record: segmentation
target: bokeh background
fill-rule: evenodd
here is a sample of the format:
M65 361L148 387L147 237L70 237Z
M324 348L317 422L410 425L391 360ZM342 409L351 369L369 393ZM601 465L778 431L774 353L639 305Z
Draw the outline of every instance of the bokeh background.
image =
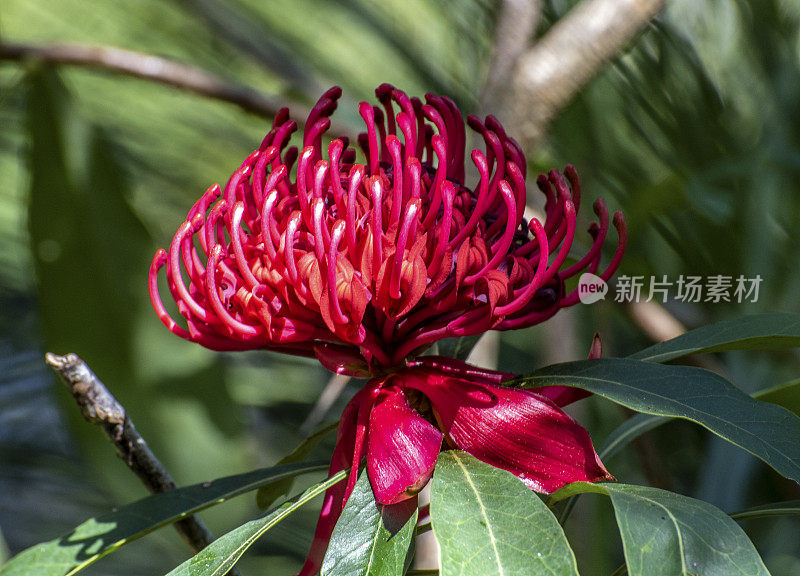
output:
M43 364L44 351L79 353L119 399L179 484L184 485L273 464L317 424L333 421L359 384L351 381L325 410L314 409L330 377L313 362L264 353L215 354L171 336L152 314L146 292L147 270L155 249L166 245L195 198L211 183L222 182L261 139L271 120L234 104L102 70L10 57L3 44L111 46L164 57L203 69L236 86L246 86L297 109L308 108L325 89L337 83L346 93L335 118L350 132L360 129L355 104L387 81L417 96L430 91L450 95L466 113L497 104L491 111L504 118L513 77L487 102L487 81L496 59L496 29L505 4L487 0L269 0L0 0L0 502L0 560L32 544L58 536L86 518L146 495L99 431L82 421L71 398ZM800 309L800 0L668 0L665 12L645 27L562 108L528 151L529 173L573 163L581 174L587 206L598 196L626 214L631 240L619 274L677 278L681 275L763 277L758 303L668 303L663 307L604 302L574 308L551 323L507 335L484 346L482 360L512 371L528 371L545 363L584 357L595 330L601 333L607 355L628 355L681 325L690 328L742 314ZM649 434L606 463L619 480L646 483L707 500L727 511L771 501L800 498L799 489L754 459L686 423L674 422ZM609 575L623 560L608 502L588 496L567 525L584 576ZM164 574L191 554L172 530L164 529L95 564L88 575ZM279 525L242 562L243 573L290 574L308 547L315 515L311 508ZM794 352L720 354L707 361L748 392L800 378L800 357ZM800 574L800 524L797 519L752 520L744 525L774 576ZM598 443L629 415L607 402L589 398L576 412ZM245 496L202 515L219 534L258 514L253 496ZM543 37L579 1L542 1L537 28L526 42Z

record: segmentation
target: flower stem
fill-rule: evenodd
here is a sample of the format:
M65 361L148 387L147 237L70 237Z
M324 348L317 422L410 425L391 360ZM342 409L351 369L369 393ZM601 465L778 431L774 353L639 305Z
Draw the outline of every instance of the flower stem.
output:
M428 523L421 524L416 527L416 536L419 536L431 530L432 528L431 522L426 522Z

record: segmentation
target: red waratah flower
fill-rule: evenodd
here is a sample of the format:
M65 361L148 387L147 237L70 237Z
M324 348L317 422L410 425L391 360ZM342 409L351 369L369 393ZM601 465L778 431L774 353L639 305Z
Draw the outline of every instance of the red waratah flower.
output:
M578 302L577 288L567 292L564 282L584 272L597 273L611 218L602 199L593 204L600 223L591 224L592 248L572 265L565 266L575 234L581 187L573 167L539 176L537 184L546 197L544 221L525 221L526 163L522 151L494 117L467 116L467 123L482 139L486 149L471 152L478 183L471 187L465 183L465 123L451 99L427 94L425 104L384 83L376 91L381 108L362 101L358 109L367 127L357 142L366 159L362 165L347 138L333 139L324 150L322 141L342 91L336 87L324 93L305 122L302 151L287 145L297 126L282 109L262 143L233 174L224 189L213 185L195 204L167 250L157 251L150 272L150 297L161 321L175 334L215 350L267 349L317 357L325 367L340 373L373 377L348 405L341 419L331 471L358 466L364 456L375 496L383 504L411 497L428 481L443 441L518 476L535 491L550 492L571 481L609 479L593 448L587 432L558 408L586 394L571 388L540 389L535 392L500 387L510 374L481 370L451 359L418 356L438 339L529 327ZM357 477L353 472L347 484L329 489L304 574L317 571L331 532ZM172 319L159 297L157 275L162 266L185 328ZM606 281L616 271L625 248L626 230L621 212L612 219L620 240L610 265L598 275Z
M334 139L324 151L322 139L342 90L330 89L311 111L305 126L302 152L287 145L296 125L282 109L260 147L248 156L223 189L212 185L193 207L168 248L157 252L151 270L150 293L160 319L177 335L217 350L264 348L317 357L335 371L366 375L397 366L441 338L528 327L547 319L559 309L578 302L577 290L565 294L564 281L584 271L596 272L609 225L608 211L601 199L593 206L601 221L590 228L594 241L586 256L563 270L573 240L581 192L575 170L569 165L564 176L554 170L536 182L547 197L545 221L524 222L526 162L519 146L491 115L484 122L470 115L466 122L483 138L487 149L470 154L479 178L473 188L465 185L465 130L461 114L449 98L427 95L425 104L385 84L375 90L385 112L364 102L358 107L368 130L358 139L367 161L360 165L346 138ZM169 316L158 295L156 272L165 266L169 288L187 327L183 328ZM624 249L624 223L619 212L613 219L622 240L610 265L600 276L606 281L617 268ZM291 175L296 160L296 178Z

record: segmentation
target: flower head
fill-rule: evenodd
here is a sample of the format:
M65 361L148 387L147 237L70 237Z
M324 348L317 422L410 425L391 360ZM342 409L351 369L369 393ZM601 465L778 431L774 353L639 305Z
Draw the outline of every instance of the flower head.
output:
M478 181L470 187L465 181L465 122L451 99L428 94L424 102L386 84L375 90L380 107L362 101L358 108L366 126L357 143L365 158L362 164L347 138L334 139L324 148L323 139L342 91L336 87L323 94L305 122L302 151L288 144L297 127L285 108L276 116L271 131L228 180L224 190L214 185L194 204L168 249L156 252L150 275L150 296L162 323L179 336L217 350L268 349L318 357L324 365L342 374L378 374L402 364L441 338L532 326L579 300L575 291L566 294L564 281L584 271L597 272L610 218L602 199L594 204L599 221L588 228L594 242L583 258L565 268L575 233L581 188L574 168L539 176L537 184L546 197L544 221L524 219L526 164L522 151L494 117L467 116L466 124L483 140L484 148L470 153ZM158 293L157 273L163 266L185 328L170 317ZM621 239L612 261L600 275L606 281L619 265L626 239L624 219L619 212L612 219Z
M340 421L330 472L352 467L349 481L329 488L302 576L317 572L335 523L354 485L363 459L377 500L385 505L413 497L428 481L442 446L459 448L484 461L514 473L535 491L550 492L574 480L596 481L610 478L595 452L587 432L559 408L587 394L573 388L554 387L528 391L501 386L512 374L482 370L452 359L418 356L437 339L531 326L578 302L577 289L567 293L564 282L586 270L607 281L617 268L625 248L626 228L621 212L612 217L620 239L610 265L598 274L602 249L612 220L602 199L593 205L599 221L589 227L592 245L584 256L567 267L580 201L580 183L573 167L539 176L537 184L546 199L543 219L525 219L526 163L522 151L494 117L467 117L466 123L483 141L485 147L470 154L478 182L466 185L466 132L463 117L451 99L428 94L424 103L384 83L376 91L380 107L362 101L358 109L367 129L356 142L365 159L362 164L347 138L334 139L324 148L322 142L342 91L337 87L326 92L313 108L305 124L302 151L288 145L296 126L284 108L276 117L271 130L222 188L213 185L194 205L167 250L157 251L150 272L150 296L161 321L175 334L217 350L269 349L316 357L328 368L340 373L374 376L347 405ZM159 296L157 274L166 267L167 284L186 327L172 319Z

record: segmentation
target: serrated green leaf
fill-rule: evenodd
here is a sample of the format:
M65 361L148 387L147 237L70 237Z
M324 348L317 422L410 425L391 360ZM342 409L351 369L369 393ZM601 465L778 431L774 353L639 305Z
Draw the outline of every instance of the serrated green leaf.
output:
M446 576L495 576L578 575L575 558L562 530L555 518L543 502L514 475L486 464L463 452L447 451L441 453L437 461L431 491L431 520L435 536L441 548L441 575Z
M327 463L315 462L306 464L292 464L253 471L248 473L221 478L214 481L190 486L151 496L125 506L109 514L88 520L64 536L32 547L20 553L0 569L0 576L62 576L67 573L74 574L122 546L155 530L189 515L254 489L266 483L297 475L327 469Z
M321 576L402 576L410 565L414 550L414 534L418 513L416 497L394 505L385 506L376 503L366 470L360 476L334 529L321 569Z
M594 484L579 482L567 486L551 495L548 505L580 493L591 492L607 495L611 498L623 544L628 573L632 576L770 576L756 550L741 528L725 513L708 503L656 488L612 483Z
M800 314L776 313L744 316L695 329L677 337L642 350L630 356L631 359L643 360L653 362L665 362L691 354L735 350L778 349L800 346Z
M196 555L185 562L175 569L169 572L167 576L223 576L230 570L247 550L251 546L265 533L292 513L317 496L346 477L348 471L341 471L328 479L311 487L296 497L289 500L264 517L248 522L217 539Z
M509 385L523 386L528 388L552 385L564 385L582 388L639 412L659 416L683 418L698 423L712 432L758 457L789 479L800 481L800 418L783 407L754 399L717 374L695 367L664 365L628 359L594 359L550 366L511 381Z
M336 430L338 426L338 422L329 425L314 433L307 438L300 444L289 454L277 462L276 466L287 464L300 462L306 459L314 449L324 438L329 433ZM256 501L259 508L266 509L270 506L280 497L288 493L291 489L294 479L292 476L284 479L267 484L259 488L256 495Z

